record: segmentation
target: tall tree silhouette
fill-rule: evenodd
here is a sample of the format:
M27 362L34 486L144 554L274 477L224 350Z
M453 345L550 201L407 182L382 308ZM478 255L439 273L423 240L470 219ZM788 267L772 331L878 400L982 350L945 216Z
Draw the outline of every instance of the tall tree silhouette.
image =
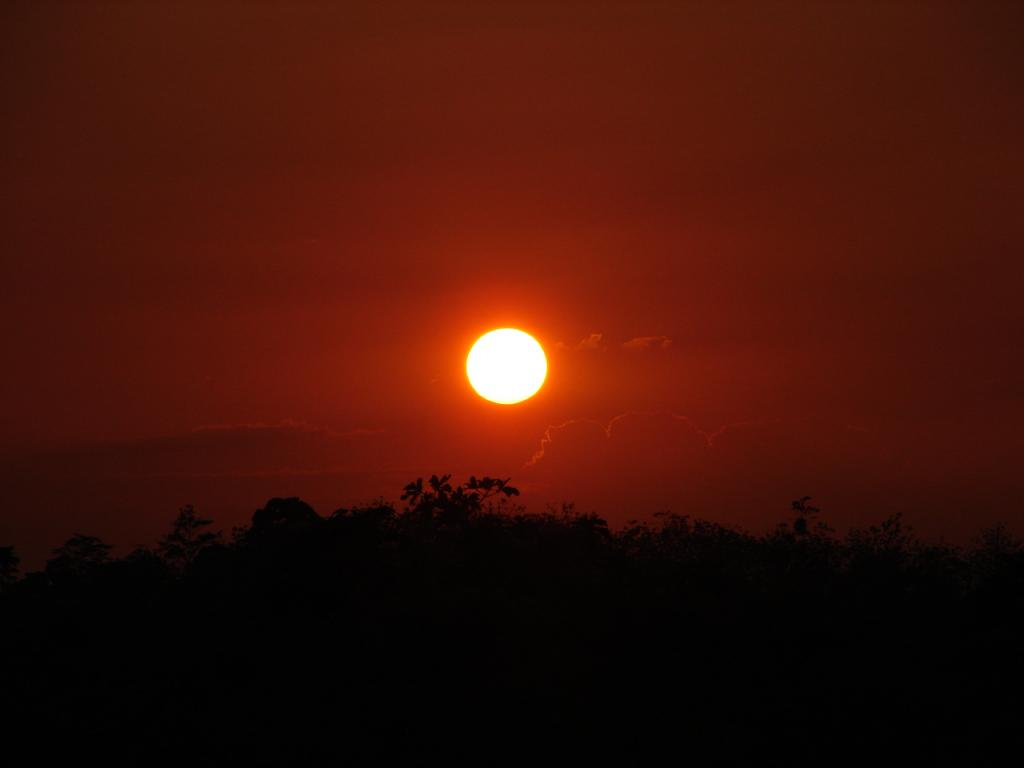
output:
M13 546L0 547L0 589L3 589L11 585L17 579L18 567L20 560L15 553Z
M221 541L222 533L206 530L214 521L199 517L192 505L186 505L180 509L170 532L161 539L158 546L158 552L169 564L178 569L184 569L190 566L202 550Z

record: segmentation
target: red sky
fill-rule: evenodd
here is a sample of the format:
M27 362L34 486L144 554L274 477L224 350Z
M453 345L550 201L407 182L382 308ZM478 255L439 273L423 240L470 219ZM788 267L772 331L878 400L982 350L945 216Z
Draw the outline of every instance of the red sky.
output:
M227 526L242 521L270 495L303 495L322 511L398 492L403 482L430 471L511 475L535 509L567 498L616 522L666 508L760 529L784 517L790 499L810 493L839 528L901 509L921 532L957 539L998 518L1023 526L1024 330L1024 13L1013 3L460 3L4 3L0 10L0 196L3 357L0 478L7 492L0 537L35 558L77 529L129 545L153 540L181 504L192 502ZM477 334L506 324L532 331L550 352L550 382L537 398L514 409L486 404L470 392L461 366Z

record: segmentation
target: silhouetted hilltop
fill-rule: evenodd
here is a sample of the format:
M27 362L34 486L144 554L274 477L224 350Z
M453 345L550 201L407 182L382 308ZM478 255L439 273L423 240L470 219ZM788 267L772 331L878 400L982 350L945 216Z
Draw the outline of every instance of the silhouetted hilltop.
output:
M839 538L805 497L793 504L792 517L763 537L675 514L613 531L597 516L578 514L570 507L529 515L513 504L517 492L505 479L473 478L460 486L438 476L406 485L400 509L386 502L321 516L299 499L272 499L228 538L186 506L158 545L113 560L106 543L78 533L54 553L45 570L18 578L15 551L0 547L0 687L8 753L27 747L40 763L58 757L102 759L106 764L271 765L474 763L662 765L666 762L729 765L827 765L895 760L913 764L993 765L1000 752L1021 746L1024 616L1024 551L1002 526L983 532L970 550L924 544L894 518Z

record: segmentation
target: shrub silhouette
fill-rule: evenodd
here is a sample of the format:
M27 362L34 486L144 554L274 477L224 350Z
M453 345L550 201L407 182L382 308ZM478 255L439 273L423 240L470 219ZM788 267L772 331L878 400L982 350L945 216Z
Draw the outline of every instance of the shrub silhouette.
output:
M888 759L915 764L987 765L1019 736L1016 695L1024 682L1024 567L1020 544L1004 526L986 530L969 550L924 544L896 517L839 537L804 496L791 506L791 518L763 536L686 515L666 514L613 531L599 516L578 513L570 504L531 514L513 503L519 492L505 479L436 475L405 485L400 508L382 501L321 515L298 498L272 498L226 543L192 507L183 507L156 548L113 559L99 539L77 534L56 551L43 572L12 582L17 564L9 548L0 551L7 586L0 596L0 715L10 750L40 722L48 728L46 754L117 764L261 765L515 763L830 765Z

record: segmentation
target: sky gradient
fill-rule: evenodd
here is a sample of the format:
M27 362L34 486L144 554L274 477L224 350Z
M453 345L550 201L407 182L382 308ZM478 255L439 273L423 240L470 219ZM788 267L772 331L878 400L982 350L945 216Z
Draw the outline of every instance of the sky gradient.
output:
M791 499L810 494L840 529L901 510L921 533L958 539L997 519L1024 524L1024 362L1024 252L1024 11L1013 3L144 3L17 2L0 7L0 81L8 117L0 123L0 271L3 357L0 478L9 492L0 537L36 560L76 529L129 546L150 541L186 502L228 527L242 522L271 495L302 495L321 511L397 493L404 482L431 471L511 476L532 509L569 499L618 523L666 508L757 529L783 519ZM488 404L471 392L462 369L468 348L479 334L502 325L527 329L548 349L550 379L537 398L514 408Z

